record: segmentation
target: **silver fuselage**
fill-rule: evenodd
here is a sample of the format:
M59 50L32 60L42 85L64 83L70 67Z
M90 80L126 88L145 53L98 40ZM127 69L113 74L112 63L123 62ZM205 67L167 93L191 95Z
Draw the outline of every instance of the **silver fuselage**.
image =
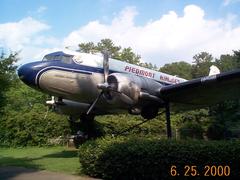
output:
M61 98L63 103L59 105L65 106L63 114L75 115L79 115L87 110L89 106L94 100L99 95L100 91L97 87L98 84L102 84L104 81L103 70L102 63L103 65L103 60L102 56L75 52L61 52L62 56L58 52L47 55L48 59L41 61L26 64L19 68L18 73L23 82L34 88L50 95ZM185 81L185 79L180 78L131 64L113 59L110 59L109 64L110 73L118 73L129 74L133 79L136 78L136 82L140 78L144 82L153 81L162 85L166 85L179 83ZM102 114L121 113L133 107L131 107L119 101L115 102L107 101L103 96L96 105L95 114ZM150 94L153 94L153 87L149 87L146 83L145 87L148 87L144 90ZM137 103L133 106L141 106L142 102Z

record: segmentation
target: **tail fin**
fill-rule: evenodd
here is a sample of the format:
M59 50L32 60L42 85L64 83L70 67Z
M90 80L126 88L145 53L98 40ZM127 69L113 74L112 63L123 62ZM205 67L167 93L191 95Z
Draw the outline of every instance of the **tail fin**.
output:
M220 72L219 68L213 65L210 67L209 76L215 75L220 73Z

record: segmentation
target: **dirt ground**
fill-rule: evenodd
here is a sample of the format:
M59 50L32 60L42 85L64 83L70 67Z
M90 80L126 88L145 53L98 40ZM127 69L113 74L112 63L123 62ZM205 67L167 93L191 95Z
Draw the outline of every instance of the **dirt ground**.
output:
M64 173L51 172L43 170L27 169L28 168L18 167L12 167L8 166L10 167L0 167L0 180L97 180L97 179L86 177L72 175L62 174Z

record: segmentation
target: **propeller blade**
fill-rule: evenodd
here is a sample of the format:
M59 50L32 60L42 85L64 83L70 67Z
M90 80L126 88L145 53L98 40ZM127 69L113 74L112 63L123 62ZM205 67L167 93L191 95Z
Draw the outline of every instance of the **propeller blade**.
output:
M95 100L91 105L88 110L86 114L88 115L92 110L95 106L98 101L103 94L105 90L106 91L108 87L107 80L107 78L109 74L109 54L107 50L103 50L105 51L102 51L103 57L103 62L104 78L104 84L101 84L97 86L100 89L102 89L101 93L98 96Z
M88 115L92 110L100 98L103 94L103 91L102 91L91 105L88 110L86 114Z
M101 53L103 53L103 63L104 77L104 83L108 82L107 81L107 78L109 74L109 55L108 51L105 50Z

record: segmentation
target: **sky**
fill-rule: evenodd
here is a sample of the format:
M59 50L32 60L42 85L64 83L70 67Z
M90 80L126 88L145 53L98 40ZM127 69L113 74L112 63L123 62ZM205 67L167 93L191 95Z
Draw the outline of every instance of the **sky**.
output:
M232 50L240 50L240 0L143 0L67 0L36 0L32 1L28 0L0 0L0 51L2 48L5 52L20 51L20 64L33 61L40 60L44 54L68 47L76 51L78 43L91 42L98 42L104 38L111 38L115 44L124 47L131 47L133 51L141 56L143 62L150 62L158 66L162 66L167 63L179 61L193 62L192 56L205 50L217 58L222 54L232 54Z

